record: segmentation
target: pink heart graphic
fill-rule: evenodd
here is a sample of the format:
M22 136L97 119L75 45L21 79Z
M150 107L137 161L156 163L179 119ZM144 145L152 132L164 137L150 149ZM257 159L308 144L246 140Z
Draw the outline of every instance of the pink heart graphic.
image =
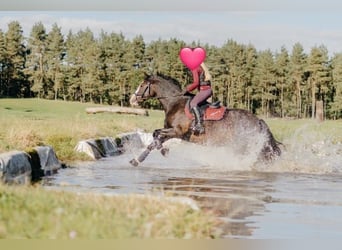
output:
M194 49L188 48L183 48L181 49L179 54L180 58L184 65L188 67L191 71L192 70L199 66L205 59L206 55L206 51L202 48L199 47Z

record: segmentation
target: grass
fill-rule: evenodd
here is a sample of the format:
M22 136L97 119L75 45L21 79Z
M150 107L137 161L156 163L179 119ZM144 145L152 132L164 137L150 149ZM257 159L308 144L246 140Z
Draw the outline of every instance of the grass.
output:
M90 114L86 114L85 109L92 106L99 106L92 104L85 104L73 102L54 101L34 99L0 99L0 152L4 152L12 150L24 150L39 145L51 145L55 150L58 158L65 163L87 159L86 155L74 151L74 148L80 140L110 136L115 138L119 133L130 132L140 129L150 132L157 127L162 127L163 121L163 112L159 111L149 111L149 116L143 116L119 114L108 113Z
M342 143L342 120L337 120L335 121L331 120L327 120L323 122L319 122L313 119L300 119L296 120L278 119L267 119L266 121L274 135L277 140L282 141L287 141L291 139L298 141L304 141L308 139L308 136L314 136L316 140L329 140L333 143Z
M0 185L0 238L15 239L119 239L138 238L171 239L176 238L181 239L186 238L199 239L217 237L215 230L215 220L207 213L192 209L187 205L151 196L124 195L120 196L107 196L91 194L78 194L48 190L31 186L30 187L6 186Z

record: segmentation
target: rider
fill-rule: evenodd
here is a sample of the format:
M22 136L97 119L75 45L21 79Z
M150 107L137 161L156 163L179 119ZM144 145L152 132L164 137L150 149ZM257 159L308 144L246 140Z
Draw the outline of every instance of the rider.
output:
M212 96L211 81L211 76L209 71L206 65L202 62L196 69L191 70L193 78L193 83L189 84L183 92L184 94L192 91L195 89L199 90L190 103L190 109L195 117L195 124L192 130L200 134L204 133L205 130L202 123L199 107L198 105L203 102L207 100L208 98Z

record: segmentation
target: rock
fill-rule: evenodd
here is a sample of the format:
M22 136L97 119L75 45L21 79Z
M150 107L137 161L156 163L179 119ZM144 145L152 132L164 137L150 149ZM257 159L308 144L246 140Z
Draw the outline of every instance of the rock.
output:
M121 153L121 149L113 139L109 137L105 137L107 138L94 139L90 139L81 141L76 145L75 149L77 152L81 152L85 153L89 156L94 159L99 159L103 157L105 157L117 155Z
M0 175L1 179L4 183L17 184L26 184L31 182L31 174L32 170L29 158L30 157L27 153L19 151L13 151L0 154Z
M37 152L40 160L40 164L41 168L44 172L44 175L50 175L55 173L61 168L61 164L57 158L56 154L52 147L50 146L39 146L34 148Z

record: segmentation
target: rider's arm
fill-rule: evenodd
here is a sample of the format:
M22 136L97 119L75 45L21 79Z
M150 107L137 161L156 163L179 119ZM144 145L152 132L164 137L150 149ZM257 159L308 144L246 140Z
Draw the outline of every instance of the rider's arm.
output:
M198 68L194 69L190 72L192 72L193 79L193 83L188 85L186 88L187 91L190 92L195 89L199 86L199 78L198 69L196 69Z

